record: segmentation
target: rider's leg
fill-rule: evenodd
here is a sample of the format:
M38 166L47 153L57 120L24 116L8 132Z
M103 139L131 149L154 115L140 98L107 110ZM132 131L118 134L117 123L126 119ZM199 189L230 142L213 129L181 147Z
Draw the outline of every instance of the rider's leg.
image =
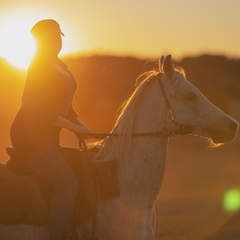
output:
M40 143L24 161L37 175L49 183L53 190L51 206L49 220L50 236L50 240L62 240L64 232L68 229L73 214L76 195L78 186L76 177L71 169L57 148L52 143L45 140Z

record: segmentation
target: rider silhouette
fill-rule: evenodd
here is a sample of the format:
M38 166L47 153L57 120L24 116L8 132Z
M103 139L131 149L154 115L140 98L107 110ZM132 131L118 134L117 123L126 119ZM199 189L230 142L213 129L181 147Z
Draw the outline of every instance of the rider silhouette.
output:
M76 178L72 171L59 151L59 135L61 128L65 128L77 134L92 132L78 120L77 115L72 106L72 102L77 86L75 79L66 66L58 57L58 55L62 47L62 38L63 34L58 23L54 20L50 19L46 19L36 23L30 31L36 40L37 50L35 56L28 69L25 86L22 98L22 105L18 112L12 125L10 133L13 148L27 166L36 174L41 178L48 182L52 188L53 192L49 219L50 237L51 240L63 240L65 233L68 229L73 213L76 194L78 186Z

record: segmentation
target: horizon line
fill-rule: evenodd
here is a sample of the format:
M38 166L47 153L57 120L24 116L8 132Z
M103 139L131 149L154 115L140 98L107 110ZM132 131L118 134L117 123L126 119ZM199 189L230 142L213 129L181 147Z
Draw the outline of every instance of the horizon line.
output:
M135 54L131 54L111 53L106 53L99 51L94 51L96 52L90 51L86 51L82 52L79 52L63 54L64 55L59 54L59 58L63 60L70 59L70 58L75 59L82 58L101 57L107 57L126 58L130 58L142 60L156 59L156 60L160 58L162 55L166 56L171 53L165 53L158 57L151 56L140 56ZM229 54L219 53L201 52L203 53L189 54L185 54L180 57L175 57L172 53L173 58L177 62L181 61L186 58L196 58L202 56L207 56L224 57L228 59L231 59L240 60L240 56L233 56ZM18 68L3 56L0 55L0 61L5 63L16 70L23 72L27 70L27 68L23 69L24 68Z

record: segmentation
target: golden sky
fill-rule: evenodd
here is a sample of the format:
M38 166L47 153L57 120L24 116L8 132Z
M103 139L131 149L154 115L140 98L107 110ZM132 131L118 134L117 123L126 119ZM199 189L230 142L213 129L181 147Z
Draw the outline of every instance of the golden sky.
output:
M32 54L34 47L29 31L31 27L39 20L46 18L53 18L59 22L64 33L63 46L62 55L77 52L90 54L97 53L125 55L130 55L140 57L157 58L161 55L171 53L175 59L188 55L194 55L203 53L220 54L224 54L233 57L240 57L240 19L239 15L240 5L240 0L125 0L40 0L8 0L0 2L0 55L12 61L24 63L24 61L28 61L27 56Z

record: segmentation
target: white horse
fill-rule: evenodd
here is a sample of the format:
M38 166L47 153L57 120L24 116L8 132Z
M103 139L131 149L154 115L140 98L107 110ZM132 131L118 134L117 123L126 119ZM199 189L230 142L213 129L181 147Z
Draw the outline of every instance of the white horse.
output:
M120 197L99 202L95 232L96 239L101 240L153 240L155 227L155 202L160 191L166 165L167 149L169 137L179 134L192 134L212 139L212 146L233 140L236 136L238 128L238 122L208 101L197 88L187 81L183 70L175 68L170 55L165 58L161 58L159 71L152 71L143 75L135 91L124 105L121 113L112 131L113 135L103 140L101 150L97 157L105 161L116 159L118 163L118 170L121 193ZM48 240L47 229L41 227L20 225L12 226L0 225L0 240ZM88 222L78 228L79 239L92 239L91 223Z

